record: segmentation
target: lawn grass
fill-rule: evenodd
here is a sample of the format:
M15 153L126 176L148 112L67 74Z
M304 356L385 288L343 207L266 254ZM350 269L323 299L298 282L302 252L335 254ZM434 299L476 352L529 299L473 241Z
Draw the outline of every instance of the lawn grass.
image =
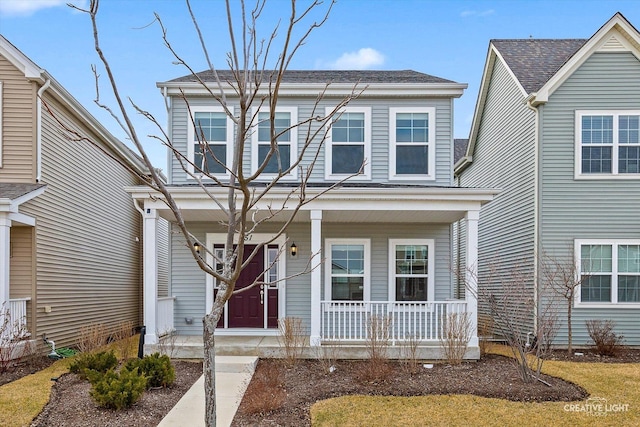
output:
M47 368L9 383L0 386L0 427L17 427L28 426L31 422L43 409L48 402L50 397L51 389L54 384L53 378L56 378L65 373L69 372L69 366L74 358L69 358L56 361ZM137 354L137 335L128 339L128 354ZM118 342L114 342L95 351L100 351L114 349L118 355Z
M640 426L640 364L616 364L545 361L542 372L576 383L587 390L591 398L604 398L607 405L619 404L628 405L626 410L605 412L595 411L590 415L567 405L585 405L590 401L528 403L466 395L436 395L412 397L347 396L321 401L311 407L311 418L313 427L378 425L391 426L457 426L461 425L486 426L520 426L524 425L563 426L595 425L600 426ZM496 347L492 352L509 356L507 349Z

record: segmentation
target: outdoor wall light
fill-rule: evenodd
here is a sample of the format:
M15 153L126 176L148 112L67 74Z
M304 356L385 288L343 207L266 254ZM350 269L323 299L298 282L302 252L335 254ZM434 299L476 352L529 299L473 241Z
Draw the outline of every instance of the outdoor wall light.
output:
M200 254L201 250L201 246L200 245L197 241L193 243L195 244L193 245L195 250L197 254Z
M295 257L297 255L298 249L295 243L295 242L291 244L290 251L292 257Z

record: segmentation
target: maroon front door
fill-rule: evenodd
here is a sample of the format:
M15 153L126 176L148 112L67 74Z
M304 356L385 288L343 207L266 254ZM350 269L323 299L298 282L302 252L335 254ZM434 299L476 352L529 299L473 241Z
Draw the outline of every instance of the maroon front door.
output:
M259 284L232 296L228 303L228 328L264 328L264 292L267 290ZM264 270L264 250L262 247L248 265L243 270L236 284L236 290L250 286L259 277L261 283ZM245 261L255 248L253 245L245 245L244 252Z

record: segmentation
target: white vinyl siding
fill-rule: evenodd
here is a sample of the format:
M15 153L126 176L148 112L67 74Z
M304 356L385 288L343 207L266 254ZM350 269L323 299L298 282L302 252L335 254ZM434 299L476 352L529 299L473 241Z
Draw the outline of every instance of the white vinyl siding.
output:
M194 164L188 164L188 171L197 175L207 173L217 177L225 177L229 176L227 168L231 167L233 156L233 146L234 124L222 107L191 107L192 118L188 118L188 160ZM234 108L229 107L231 115Z
M274 130L278 146L278 151L273 153L269 162L261 174L261 178L269 179L278 176L279 171L283 171L289 168L298 158L298 116L296 107L278 107L274 115ZM265 160L271 148L271 131L270 110L261 109L255 112L257 121L252 132L251 170L254 174ZM297 179L297 167L284 177L286 178Z
M325 179L330 180L344 179L350 176L356 175L364 164L363 172L349 180L371 180L371 107L346 107L333 118L327 133L325 155ZM325 114L329 114L334 110L328 106Z
M390 139L389 150L389 180L435 180L435 108L389 108L389 135Z
M576 151L575 156L576 160L575 169L577 179L588 178L640 178L640 110L615 111L577 110L575 118Z

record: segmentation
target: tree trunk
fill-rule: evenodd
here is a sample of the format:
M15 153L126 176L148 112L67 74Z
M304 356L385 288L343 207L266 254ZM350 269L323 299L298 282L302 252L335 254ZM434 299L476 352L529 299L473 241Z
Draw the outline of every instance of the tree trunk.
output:
M573 298L573 294L572 292L568 301L567 313L568 343L567 351L569 357L572 357L572 310Z
M215 370L215 347L214 332L218 321L222 313L222 308L217 308L214 306L213 310L203 318L203 334L204 354L203 373L205 377L205 425L208 427L216 427Z

